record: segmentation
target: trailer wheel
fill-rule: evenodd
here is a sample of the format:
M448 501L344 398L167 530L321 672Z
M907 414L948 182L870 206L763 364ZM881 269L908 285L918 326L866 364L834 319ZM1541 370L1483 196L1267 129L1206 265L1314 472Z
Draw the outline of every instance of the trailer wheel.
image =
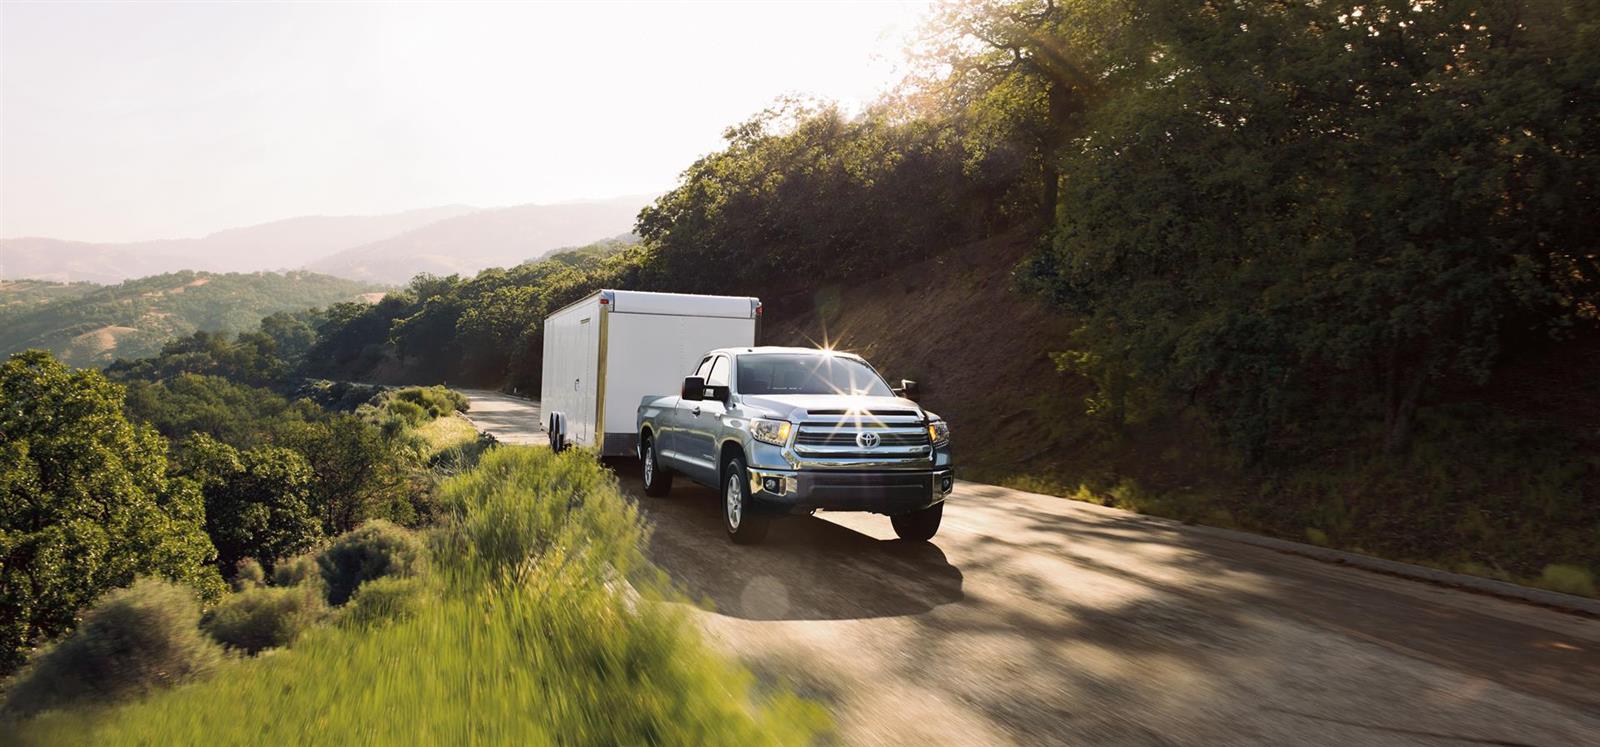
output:
M564 420L559 413L553 413L550 419L550 426L548 430L549 445L553 452L558 453L565 450L567 447L564 430Z
M653 438L647 434L643 436L641 452L643 456L641 461L643 486L646 495L654 497L663 497L668 495L672 486L673 474L670 469L661 464Z

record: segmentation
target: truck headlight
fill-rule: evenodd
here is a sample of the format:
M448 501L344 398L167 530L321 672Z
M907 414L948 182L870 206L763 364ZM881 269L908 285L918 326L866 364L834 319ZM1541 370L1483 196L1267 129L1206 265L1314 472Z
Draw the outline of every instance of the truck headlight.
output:
M750 430L753 437L760 441L776 445L786 445L793 425L787 421L763 419L750 420Z
M928 423L928 431L930 440L934 446L942 445L948 442L950 438L950 430L947 422L940 420L936 420Z

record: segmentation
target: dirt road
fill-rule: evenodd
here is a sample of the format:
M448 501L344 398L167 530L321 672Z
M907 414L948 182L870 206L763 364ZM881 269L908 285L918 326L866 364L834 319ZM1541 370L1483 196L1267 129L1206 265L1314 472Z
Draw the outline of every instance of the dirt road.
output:
M641 497L635 462L614 465L655 528L650 555L707 610L698 616L714 640L766 677L781 680L831 705L845 744L1417 744L1561 745L1600 744L1600 621L1314 561L1209 536L1172 523L1068 500L973 483L958 483L940 533L930 545L899 542L882 516L832 513L780 521L762 547L734 547L720 532L717 494L681 480L667 499ZM543 443L533 402L472 394L474 419L504 441Z

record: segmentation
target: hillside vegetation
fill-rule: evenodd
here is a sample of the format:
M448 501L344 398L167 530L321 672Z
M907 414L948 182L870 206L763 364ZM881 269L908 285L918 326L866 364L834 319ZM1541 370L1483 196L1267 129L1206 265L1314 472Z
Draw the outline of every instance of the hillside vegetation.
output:
M0 590L0 734L25 744L272 743L334 740L421 744L468 742L535 744L806 744L828 724L821 707L769 686L710 651L678 605L679 597L641 553L647 529L611 473L586 454L497 446L457 416L470 405L462 394L440 387L390 387L298 379L306 316L281 314L238 336L199 333L172 341L154 358L120 362L104 371L70 368L39 350L12 355L0 371Z
M1168 514L1592 593L1600 556L1600 448L1593 433L1595 344L1600 316L1600 63L1589 51L1600 38L1596 5L1562 0L1365 4L1359 13L1330 6L1247 2L1223 6L1162 2L979 2L944 5L928 27L916 70L884 104L853 117L826 103L783 101L726 131L727 147L690 165L677 186L640 213L638 246L586 265L534 264L466 279L425 277L374 307L342 307L319 329L316 359L340 377L439 380L531 390L538 382L543 314L599 287L757 295L767 300L769 341L830 340L877 355L891 374L923 379L934 407L950 415L972 474Z
M48 281L23 279L19 280L0 281L0 326L6 325L41 306L57 301L80 297L96 291L100 286L87 282L61 283Z
M138 358L154 354L168 340L200 330L234 333L255 328L261 319L275 312L294 311L352 300L376 289L372 286L328 276L302 272L284 273L218 274L186 271L153 276L89 290L81 284L66 286L29 281L0 284L0 355L36 347L48 350L75 366L105 365L118 358Z

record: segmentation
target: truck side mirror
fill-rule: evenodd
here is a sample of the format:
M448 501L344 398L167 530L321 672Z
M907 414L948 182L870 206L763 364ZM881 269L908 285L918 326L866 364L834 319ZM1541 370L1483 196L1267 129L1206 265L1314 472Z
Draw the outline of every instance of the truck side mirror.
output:
M907 379L901 379L899 387L893 390L898 395L905 398L915 400L918 394L918 386L916 381Z
M702 401L704 398L705 386L703 377L691 376L685 377L680 394L680 398L685 401Z

